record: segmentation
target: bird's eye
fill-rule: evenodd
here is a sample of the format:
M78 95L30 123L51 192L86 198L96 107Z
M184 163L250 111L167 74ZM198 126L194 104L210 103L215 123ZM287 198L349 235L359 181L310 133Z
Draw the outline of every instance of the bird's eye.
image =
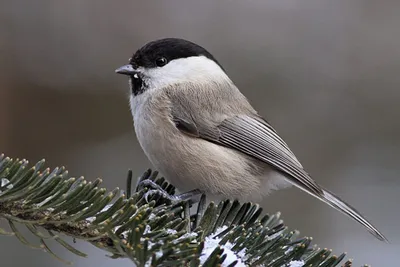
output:
M159 67L161 67L167 64L168 62L166 58L164 57L159 57L161 58L157 58L155 63L157 63L155 64Z

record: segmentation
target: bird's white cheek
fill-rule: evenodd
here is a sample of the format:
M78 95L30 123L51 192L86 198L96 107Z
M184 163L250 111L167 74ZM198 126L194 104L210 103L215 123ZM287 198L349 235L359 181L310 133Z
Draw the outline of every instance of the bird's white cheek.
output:
M157 69L149 70L145 75L144 82L147 84L149 89L157 89L162 88L168 86L177 81L176 77L172 73L168 73L165 69Z

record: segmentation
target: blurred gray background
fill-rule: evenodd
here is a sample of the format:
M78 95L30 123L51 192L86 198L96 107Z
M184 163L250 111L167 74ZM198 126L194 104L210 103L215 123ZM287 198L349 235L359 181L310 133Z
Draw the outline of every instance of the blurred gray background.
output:
M132 168L136 177L150 166L136 140L127 100L129 91L126 78L114 74L114 69L127 62L132 53L146 42L163 37L182 37L198 43L213 53L224 66L231 77L259 111L272 123L316 180L351 203L377 226L392 241L391 246L377 241L356 223L297 189L291 189L275 193L264 201L265 210L272 212L281 211L285 222L305 235L314 237L315 244L333 249L335 253L348 252L348 257L355 259L355 267L367 263L377 266L397 266L400 247L399 221L400 217L400 124L399 120L400 108L400 34L400 1L379 1L211 0L128 1L74 0L4 1L0 1L0 151L11 157L24 157L33 162L45 157L50 167L65 165L73 176L83 175L88 179L103 178L105 187L124 187L127 168ZM12 237L0 237L1 266L65 266L44 253L27 248ZM64 258L74 261L76 266L132 266L128 260L109 260L104 252L84 243L77 245L90 256L83 260L55 245L54 250Z

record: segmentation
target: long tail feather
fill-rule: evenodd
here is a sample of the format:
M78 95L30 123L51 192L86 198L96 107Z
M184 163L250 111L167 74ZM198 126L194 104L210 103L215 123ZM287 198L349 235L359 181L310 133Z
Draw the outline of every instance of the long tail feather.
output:
M367 220L354 208L335 195L331 192L323 188L323 195L320 196L314 195L316 197L327 204L348 216L362 225L373 235L378 239L385 242L389 243L388 239L374 226Z

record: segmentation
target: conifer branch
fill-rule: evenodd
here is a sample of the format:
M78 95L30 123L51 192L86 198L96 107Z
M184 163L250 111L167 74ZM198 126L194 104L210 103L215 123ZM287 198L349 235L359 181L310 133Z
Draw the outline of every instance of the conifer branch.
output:
M100 187L101 179L97 179L93 182L69 177L66 168L44 169L44 159L31 168L27 160L11 159L0 154L0 219L8 221L11 230L0 229L0 235L14 236L27 246L45 250L58 259L68 263L52 252L46 241L53 239L73 253L83 257L88 256L65 241L68 237L84 240L110 253L113 258L126 257L130 259L138 266L265 266L273 267L284 266L312 266L329 267L338 266L345 257L344 253L339 256L331 256L331 250L311 247L311 238L299 238L298 231L290 231L283 223L279 214L261 216L262 209L256 204L227 200L218 204L211 202L206 208L205 195L202 196L195 212L190 211L191 205L188 201L173 202L159 194L154 194L148 199L144 196L151 188L143 187L132 188L132 171L128 173L126 193L117 188L112 191ZM158 178L157 173L148 169L138 181L150 180L170 196L174 196L176 189L163 178ZM38 240L38 244L30 244L19 230L21 226L26 227ZM342 266L351 266L351 261L346 261Z

